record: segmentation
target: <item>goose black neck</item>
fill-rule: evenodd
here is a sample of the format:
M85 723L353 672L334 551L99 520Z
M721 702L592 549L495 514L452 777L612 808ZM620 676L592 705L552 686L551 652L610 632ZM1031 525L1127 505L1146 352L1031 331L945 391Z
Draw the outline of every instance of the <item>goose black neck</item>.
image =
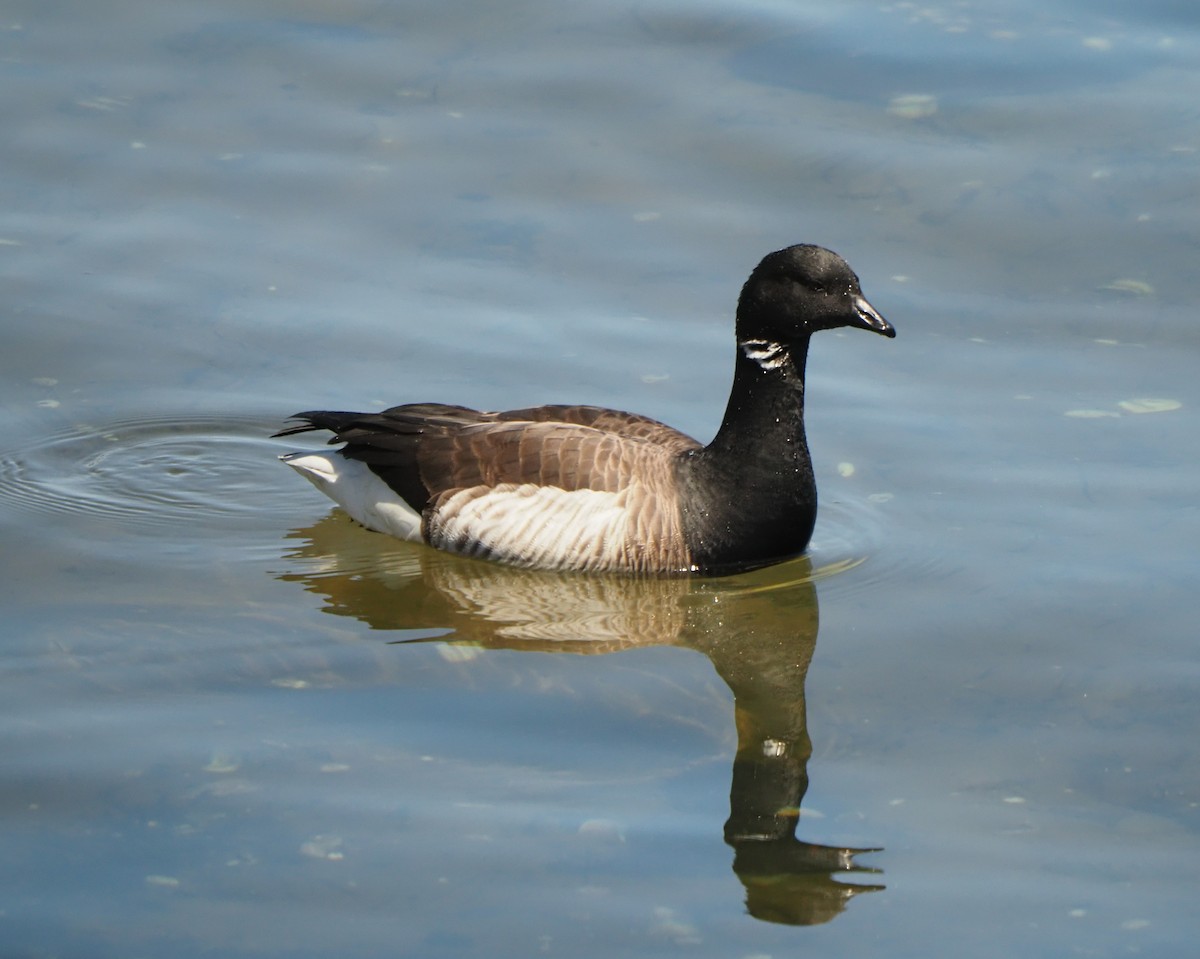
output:
M711 444L680 461L680 480L692 559L702 571L725 572L766 564L802 552L811 536L816 514L816 490L804 429L804 380L809 338L805 337L785 346L766 342L741 340L736 357L734 382L722 424Z

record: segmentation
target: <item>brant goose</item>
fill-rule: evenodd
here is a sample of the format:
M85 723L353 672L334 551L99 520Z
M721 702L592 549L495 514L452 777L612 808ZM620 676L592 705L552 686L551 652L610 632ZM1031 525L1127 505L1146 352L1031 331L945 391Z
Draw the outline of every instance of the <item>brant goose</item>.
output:
M722 424L708 447L652 418L597 407L554 405L487 413L459 406L424 403L397 406L379 413L315 411L301 413L278 436L328 429L343 447L334 453L292 453L281 458L368 528L457 553L527 567L597 571L724 574L775 563L804 552L814 527L818 500L803 424L805 361L812 332L853 326L893 337L896 331L863 297L857 276L840 256L816 245L797 245L766 255L744 284L737 307L734 382Z

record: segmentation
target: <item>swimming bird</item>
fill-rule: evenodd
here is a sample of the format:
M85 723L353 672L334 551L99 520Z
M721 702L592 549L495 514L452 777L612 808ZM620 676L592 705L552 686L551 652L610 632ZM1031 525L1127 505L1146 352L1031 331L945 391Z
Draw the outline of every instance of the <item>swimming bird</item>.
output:
M463 555L534 568L664 574L725 574L780 562L806 550L817 514L817 491L804 428L805 367L811 334L821 330L853 326L894 338L894 327L864 298L857 275L839 255L815 245L801 243L766 255L744 283L737 305L734 380L724 417L714 439L706 446L655 419L594 406L549 405L494 413L432 402L401 405L376 413L316 411L297 413L277 437L328 429L343 447L335 452L298 452L281 457L365 527Z

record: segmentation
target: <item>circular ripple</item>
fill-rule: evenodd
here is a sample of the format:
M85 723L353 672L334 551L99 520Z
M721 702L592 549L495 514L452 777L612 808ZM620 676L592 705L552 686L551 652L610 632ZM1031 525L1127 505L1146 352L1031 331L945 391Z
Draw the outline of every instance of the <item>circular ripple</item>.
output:
M821 502L816 528L808 551L815 570L831 567L838 569L853 568L877 553L882 539L883 523L875 505L865 500L851 499Z
M822 502L814 535L808 554L813 565L814 579L833 579L822 591L861 593L873 591L900 573L900 557L895 550L884 549L884 544L893 530L895 519L887 514L893 507L884 502L878 503L863 499L849 498ZM855 571L853 576L840 575L851 570ZM912 556L905 555L905 562L911 562Z
M284 513L289 503L274 491L278 478L275 447L267 438L273 426L255 417L214 415L146 417L103 424L82 424L36 438L20 448L0 452L0 502L8 509L46 515L75 515L118 524L124 529L151 531L180 526L227 529L267 513Z
M899 579L914 579L934 580L945 572L945 560L939 544L931 541L927 531L903 526L897 503L887 500L845 499L822 504L817 526L809 551L815 579L834 579L829 585L834 595L879 595L882 588ZM899 542L903 542L903 549L889 548ZM854 576L839 575L854 569Z

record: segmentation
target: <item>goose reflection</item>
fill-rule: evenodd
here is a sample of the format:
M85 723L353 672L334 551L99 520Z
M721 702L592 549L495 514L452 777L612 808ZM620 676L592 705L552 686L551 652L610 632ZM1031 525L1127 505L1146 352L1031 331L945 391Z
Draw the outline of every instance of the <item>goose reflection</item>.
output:
M806 723L805 682L818 631L818 605L813 571L807 559L724 579L643 579L512 569L365 534L336 512L315 525L290 533L292 570L279 576L323 597L327 613L353 617L378 630L446 629L438 637L395 642L435 642L503 649L598 654L646 645L682 645L704 653L733 692L738 741L724 839L734 850L733 868L745 888L747 909L755 918L778 923L810 925L833 920L853 896L885 887L840 878L881 871L855 862L855 856L879 849L825 846L796 838L801 803L808 786L807 763L812 751Z

